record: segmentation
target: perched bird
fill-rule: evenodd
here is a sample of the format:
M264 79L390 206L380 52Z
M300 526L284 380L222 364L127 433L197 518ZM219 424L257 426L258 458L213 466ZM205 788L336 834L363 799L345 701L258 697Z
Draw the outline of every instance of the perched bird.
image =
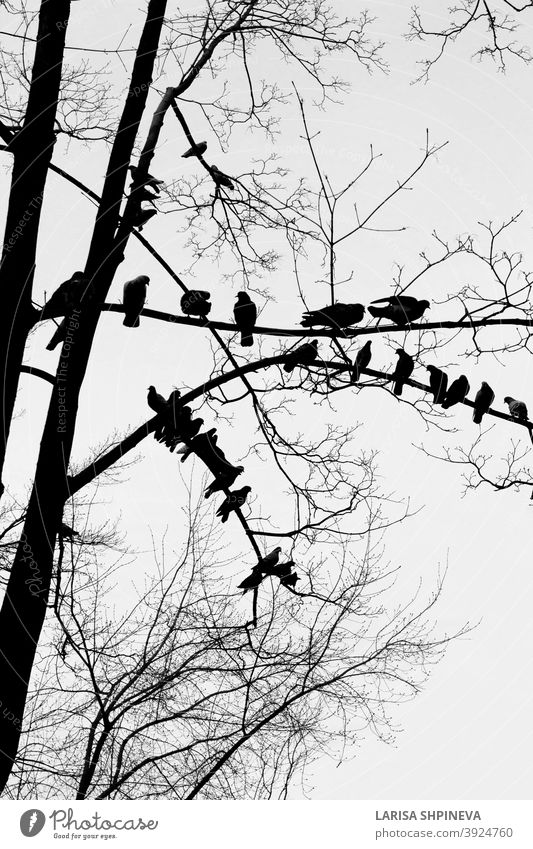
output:
M132 225L142 231L143 228L148 221L157 214L157 210L152 208L148 209L141 206L134 212L132 220Z
M229 189L234 189L234 185L230 178L222 172L213 164L211 167L211 173L214 180L217 186L223 186Z
M228 464L224 452L217 445L216 429L212 428L206 433L200 434L192 439L190 444L180 449L178 453L183 454L181 461L182 463L193 453L200 457L212 471L219 468L225 468Z
M470 385L465 375L462 375L451 383L447 390L446 396L442 404L443 409L448 409L456 404L464 401L470 390Z
M271 574L270 568L274 566L278 563L279 558L282 548L279 546L272 550L269 554L264 557L259 561L258 566L261 570L268 574Z
M247 591L257 589L261 583L264 579L264 576L258 568L254 567L250 575L241 582L238 586L238 588L243 589L243 596Z
M433 394L433 399L435 404L442 404L446 396L448 377L446 373L431 364L427 369L430 374L430 388Z
M80 303L84 288L86 287L87 281L83 271L76 271L70 278L62 283L53 293L46 303L46 313L48 317L65 315L74 307Z
M401 295L374 300L372 303L387 303L388 306L380 308L369 306L368 311L373 317L380 318L386 318L400 326L406 325L420 318L426 310L430 307L430 303L424 299L420 301L413 297Z
M163 396L158 393L153 385L148 387L148 391L147 402L150 408L155 412L159 414L160 413L167 409L167 402Z
M154 438L161 443L165 444L173 452L178 444L188 438L196 435L203 424L203 419L198 419L192 420L192 411L190 407L186 406L180 406L176 403L171 405L167 400L162 417L154 433Z
M149 283L150 278L144 274L124 283L123 296L123 303L125 315L123 325L129 327L139 327L140 323L139 316L143 308L146 298L147 287Z
M312 327L316 325L332 327L333 328L344 328L360 322L364 318L365 309L363 305L357 303L353 304L336 303L317 310L309 311L304 314L301 323L302 327Z
M245 347L253 345L253 330L255 326L257 318L257 307L246 292L239 292L237 296L237 301L234 308L234 316L237 327L241 333L241 346Z
M481 424L484 415L489 409L495 398L495 394L492 389L487 383L483 381L480 388L475 397L474 404L473 422L477 424Z
M60 528L60 536L63 538L72 540L74 536L79 536L79 532L76 531L68 525L62 522Z
M515 399L510 396L506 396L504 399L504 403L508 405L511 416L521 421L528 421L528 412L526 404L522 401Z
M181 397L181 391L177 389L174 389L167 399L166 404L170 407L172 410L179 401Z
M236 479L244 470L244 466L237 466L235 467L228 465L209 485L205 490L204 497L208 498L217 491L221 491L230 487L234 483Z
M393 375L395 382L393 391L396 396L402 396L403 383L409 378L413 371L414 367L414 359L402 349L398 348L396 352L398 359Z
M251 486L245 486L241 488L242 489L230 491L217 510L216 515L221 518L222 523L226 522L231 512L240 508L244 505L251 490Z
M194 316L206 317L210 312L212 305L209 300L211 296L209 292L201 290L190 290L181 296L180 304L182 311L185 315Z
M280 577L280 582L283 586L295 588L296 583L300 578L296 573L292 573L285 577Z
M361 370L366 369L370 362L372 354L371 353L371 341L367 341L363 347L358 352L353 363L351 374L351 382L355 383L359 382Z
M188 158L194 156L198 156L203 155L206 151L208 146L206 141L202 141L192 146L183 154L182 153L182 158Z
M155 201L158 200L158 195L148 190L148 188L146 185L142 185L138 187L133 187L132 192L134 196L135 201L140 204L144 202L148 202L155 206Z
M316 359L318 352L318 340L313 340L310 342L302 345L292 350L288 355L285 363L283 367L286 372L292 372L297 365L309 365Z
M139 168L135 166L129 166L129 169L132 174L135 187L140 186L148 186L158 193L160 192L160 188L165 182L147 173L143 176L142 176Z
M68 323L67 318L64 318L57 327L52 337L46 347L47 350L54 350L59 344L64 342L66 338L67 333L67 329Z

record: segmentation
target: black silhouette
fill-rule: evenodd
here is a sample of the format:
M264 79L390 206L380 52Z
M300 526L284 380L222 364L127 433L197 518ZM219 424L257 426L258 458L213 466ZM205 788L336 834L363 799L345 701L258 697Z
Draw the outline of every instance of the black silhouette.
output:
M309 365L316 359L318 344L317 340L313 340L310 342L302 345L290 352L283 367L286 372L292 372L297 365Z
M258 566L261 570L267 574L272 574L269 570L278 563L279 558L282 548L279 546L272 550L269 554L264 557L259 561Z
M182 311L185 315L205 317L209 314L212 306L210 302L210 293L202 290L190 290L181 297L180 304Z
M511 416L516 419L520 421L528 421L528 411L525 402L515 399L510 396L506 396L504 399L504 403L508 405Z
M404 382L411 376L414 368L414 359L402 349L397 349L398 360L393 375L395 382L393 391L396 396L401 396Z
M475 397L474 404L473 422L477 424L481 424L484 415L489 409L494 400L495 395L492 389L487 383L483 381L480 388Z
M229 189L234 189L234 185L230 178L222 172L213 164L211 167L211 173L214 180L217 186L223 186Z
M52 337L46 347L47 350L54 350L58 344L62 343L66 340L68 322L67 318L64 318L57 327Z
M135 188L148 186L158 193L160 192L160 188L165 182L147 173L144 177L141 177L141 171L135 166L128 166L133 178L133 182L132 186Z
M470 390L470 385L465 375L462 375L451 383L447 391L445 400L441 403L444 409L448 409L456 404L464 401Z
M243 589L243 596L247 591L256 589L260 585L264 578L264 576L261 572L258 567L254 567L250 575L241 582L238 586L238 588Z
M373 304L380 303L386 303L389 305L380 309L369 305L368 309L369 313L376 318L386 318L400 326L406 325L420 318L426 310L430 307L430 303L424 299L420 301L413 297L407 296L399 295L386 298L378 299L372 302Z
M147 222L153 217L157 214L157 210L152 208L144 208L140 205L134 212L132 219L132 226L137 227L141 231Z
M208 498L217 491L222 491L229 488L234 483L236 479L244 470L243 466L234 467L228 464L220 474L209 484L204 493L204 497Z
M433 394L433 399L435 404L441 404L444 402L446 395L448 381L448 377L446 373L434 366L431 365L426 367L430 374L430 388Z
M295 572L285 577L280 578L280 582L283 586L295 588L296 582L301 579Z
M351 304L337 303L318 310L309 311L305 313L300 323L304 327L312 327L316 325L326 326L334 328L344 328L358 323L363 320L365 309L363 305L359 304Z
M216 515L221 518L222 523L226 522L231 512L240 508L244 505L251 490L251 486L245 486L241 488L242 489L230 491L217 510Z
M125 316L122 324L127 327L139 327L140 323L139 316L145 304L147 288L149 284L149 277L144 274L124 283L123 296L123 301Z
M79 532L78 532L65 523L62 522L60 528L60 536L65 539L69 539L72 540L74 536L79 536Z
M212 428L206 433L200 434L192 439L190 444L180 449L178 453L183 454L181 461L182 463L193 453L197 454L210 469L215 472L220 468L225 468L228 464L224 452L217 445L216 429Z
M182 153L182 158L186 158L190 157L203 155L206 151L208 146L206 141L202 141L190 147L183 155Z
M371 350L371 341L367 341L363 347L358 352L353 363L351 374L351 383L357 383L360 378L361 370L366 369L370 363L372 355Z
M48 315L67 315L74 308L80 305L83 292L86 286L87 279L82 271L76 271L69 279L60 284L60 285L51 296L46 303L46 311Z
M234 308L234 315L236 324L241 333L241 340L240 344L244 347L253 345L253 330L255 326L257 318L257 307L246 292L239 292L237 296L237 301Z
M162 412L167 409L167 402L163 396L158 393L152 384L148 389L147 403L152 410L158 414Z

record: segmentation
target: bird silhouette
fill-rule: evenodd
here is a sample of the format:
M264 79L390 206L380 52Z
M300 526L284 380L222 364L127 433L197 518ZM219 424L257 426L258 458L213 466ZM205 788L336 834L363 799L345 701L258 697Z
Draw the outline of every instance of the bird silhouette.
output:
M430 303L426 300L420 300L409 296L400 295L378 299L372 302L373 304L384 303L389 304L385 307L379 308L368 306L368 311L373 317L380 318L385 318L393 322L399 326L403 326L412 322L420 318L426 310L430 307Z
M245 503L250 492L252 491L250 486L245 486L238 490L231 490L224 500L217 509L216 515L221 518L222 523L227 522L230 513L242 507Z
M483 381L480 388L475 396L474 405L473 421L477 424L481 424L484 415L489 409L495 398L495 394L492 389L487 383Z
M442 404L445 399L447 390L448 378L447 374L443 371L432 365L426 367L430 374L430 388L433 394L433 400L435 404Z
M234 483L236 479L244 470L244 466L239 466L233 467L228 464L213 481L209 484L204 493L204 497L208 498L217 491L221 491L230 487Z
M464 401L470 390L470 385L465 375L462 375L450 384L447 390L445 399L442 403L442 408L447 409L455 405Z
M192 146L183 154L182 153L182 158L187 158L195 156L199 156L203 155L206 151L208 146L206 141L202 141Z
M224 453L217 445L217 437L215 428L211 428L210 430L193 438L188 445L180 449L179 453L183 454L181 461L182 463L193 453L200 457L210 470L215 473L229 465Z
M147 289L150 278L145 275L140 275L126 282L123 289L123 303L125 316L122 324L127 327L139 328L140 322L139 316L145 304Z
M242 347L253 346L253 332L257 318L257 307L246 292L238 292L237 299L234 309L234 316L236 325L241 333L241 338L240 343Z
M133 188L149 186L158 193L160 192L160 188L164 183L164 181L157 178L148 173L142 175L140 169L135 166L129 166L129 169L132 174L133 180Z
M53 293L46 303L45 308L47 317L61 316L65 316L74 308L80 305L83 293L87 286L87 279L82 271L76 271L69 279L61 283L60 285Z
M504 398L504 403L508 404L510 415L520 421L528 421L528 411L525 402L515 399L509 395Z
M182 311L185 315L194 316L206 317L210 312L212 305L209 300L211 296L209 292L202 290L190 290L181 297L180 304Z
M56 328L54 333L46 347L47 350L54 350L58 345L66 340L67 333L68 321L65 317Z
M63 538L72 540L74 536L79 536L79 532L78 532L72 528L66 523L62 522L60 528L60 536Z
M351 383L357 383L360 378L361 370L366 369L370 363L372 355L371 350L371 341L367 341L358 352L353 363L351 374Z
M283 367L285 371L290 373L298 365L309 365L316 359L318 351L318 344L317 340L313 340L310 342L302 345L292 350L288 355Z
M403 349L400 348L395 351L399 358L392 376L395 381L393 391L396 396L401 396L404 382L411 376L414 368L414 361L412 357L406 353Z
M159 414L160 413L167 409L167 402L163 396L156 391L155 387L152 385L148 387L148 391L147 402L150 408L155 412Z
M354 304L338 303L326 306L318 310L309 311L305 313L300 323L304 327L312 327L316 325L332 327L333 328L345 328L362 321L364 316L365 310L364 306L358 303Z
M211 167L211 173L214 180L217 186L222 186L227 188L231 190L234 189L234 184L227 175L222 172L213 164Z
M292 573L287 576L280 577L280 582L283 586L295 588L296 582L301 579L296 573Z
M261 572L261 571L255 566L250 575L241 582L238 586L238 588L243 589L243 595L247 592L255 589L259 587L265 576Z
M147 208L140 206L134 211L132 218L132 226L136 227L140 231L142 231L144 227L149 220L157 214L157 210L153 208Z
M272 550L269 554L264 557L259 561L258 566L260 569L270 575L269 569L277 564L279 559L282 548L279 546Z

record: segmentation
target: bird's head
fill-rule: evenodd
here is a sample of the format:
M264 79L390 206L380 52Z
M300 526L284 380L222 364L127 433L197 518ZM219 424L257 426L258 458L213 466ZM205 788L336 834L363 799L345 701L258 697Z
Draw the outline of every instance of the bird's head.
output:
M150 279L147 275L141 275L137 278L139 282L144 284L145 285L149 285Z
M318 347L318 340L312 340L310 343L310 345L314 347L316 350Z
M430 302L426 300L422 300L419 303L421 304L419 305L425 309L428 309L430 306Z
M244 473L244 467L241 465L236 467L235 468L236 473L240 475L243 471Z
M250 302L250 298L248 294L242 291L237 293L237 300L241 303L246 303Z
M403 349L399 348L397 348L395 353L398 355L402 355L406 352Z
M153 392L151 391L155 392L156 390L155 391L155 386L151 385L148 387L148 391Z
M242 492L248 495L252 490L251 486L247 486L249 485L242 487Z
M274 548L272 553L281 553L282 549L281 546L278 546Z
M504 403L510 403L514 401L515 399L510 396L507 396L503 399Z

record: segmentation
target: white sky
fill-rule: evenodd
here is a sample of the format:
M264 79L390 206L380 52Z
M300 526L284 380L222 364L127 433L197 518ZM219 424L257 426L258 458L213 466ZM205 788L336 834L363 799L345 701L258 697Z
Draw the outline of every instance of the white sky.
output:
M399 708L392 718L404 728L393 748L370 737L363 740L355 759L338 768L322 761L315 770L314 799L415 798L528 798L531 786L531 622L529 598L532 585L530 556L532 512L528 491L495 493L486 488L461 498L460 470L419 455L412 444L439 447L439 433L427 434L416 413L381 391L366 392L337 402L339 421L362 421L361 444L380 448L379 466L388 487L424 511L389 532L387 555L405 568L404 582L416 584L420 575L429 594L439 565L449 564L448 576L437 617L439 629L452 631L468 619L481 625L468 637L452 645L418 699ZM429 85L411 85L420 51L402 41L410 3L372 3L392 73L368 75L355 62L336 58L337 72L353 83L344 103L321 112L311 110L313 91L300 80L313 128L322 131L318 147L329 177L342 184L372 145L384 155L375 179L367 180L360 196L363 207L418 161L427 126L433 140L451 142L383 217L383 226L409 225L407 232L349 242L339 257L339 278L354 270L354 281L339 290L340 299L367 302L388 292L394 261L407 265L407 273L419 267L418 253L429 246L433 227L451 239L459 233L480 232L479 220L501 220L523 208L523 221L507 244L531 262L533 113L531 97L533 69L513 64L505 77L489 65L470 62L476 40L458 44L434 71ZM139 332L127 332L116 313L102 318L82 399L75 448L75 460L114 430L146 420L145 387L154 382L161 392L203 379L212 341L207 333L198 354L199 332L142 320ZM120 514L130 542L142 550L150 549L150 527L156 534L170 525L169 546L178 549L181 534L175 519L186 492L167 453L149 439L142 446L143 458L120 487L106 491L112 514ZM37 300L85 263L93 206L75 190L51 174L44 206L35 294ZM49 391L41 382L23 375L18 405L23 414L14 425L5 478L19 495L30 481ZM128 0L96 0L91 5L73 4L69 42L95 47L114 47L131 23L125 44L133 45L142 13ZM530 359L512 356L503 367L488 359L464 364L472 387L487 378L496 391L496 407L508 393L532 404ZM142 272L151 275L148 307L178 312L179 291L133 240L113 285L109 300L120 301L123 281ZM105 168L105 146L59 145L53 160L99 192ZM264 324L298 324L302 310L286 264L264 284L278 299L265 309ZM174 217L159 215L143 232L179 272L186 260ZM152 172L168 181L179 174L184 143L176 122L166 123ZM227 156L218 153L214 161L230 174L243 170L266 149L260 136L237 133ZM298 121L289 112L275 149L293 169L309 173ZM464 282L474 282L475 271L460 259L415 294L435 300ZM205 262L198 270L197 284L214 292L212 318L230 318L234 295L217 281L219 270ZM57 355L43 350L52 332L49 324L35 332L26 362L54 371ZM235 462L245 453L251 434L220 424L220 440ZM265 467L248 457L245 475L265 506ZM466 407L455 411L455 421L465 445L478 433ZM187 114L198 135L216 151L216 141L193 109ZM253 63L259 77L275 67L284 86L291 80L287 68L264 64L264 56ZM504 455L515 430L503 423L498 427L496 444ZM395 358L376 341L374 366L386 368ZM247 551L237 524L225 526L237 551ZM7 189L8 155L1 161L1 189ZM335 0L332 7L348 14L353 4ZM314 306L326 302L320 289L311 290ZM112 70L123 80L122 66L112 63ZM159 82L161 89L176 81L170 78ZM279 497L271 490L267 507ZM148 113L157 101L151 96Z

